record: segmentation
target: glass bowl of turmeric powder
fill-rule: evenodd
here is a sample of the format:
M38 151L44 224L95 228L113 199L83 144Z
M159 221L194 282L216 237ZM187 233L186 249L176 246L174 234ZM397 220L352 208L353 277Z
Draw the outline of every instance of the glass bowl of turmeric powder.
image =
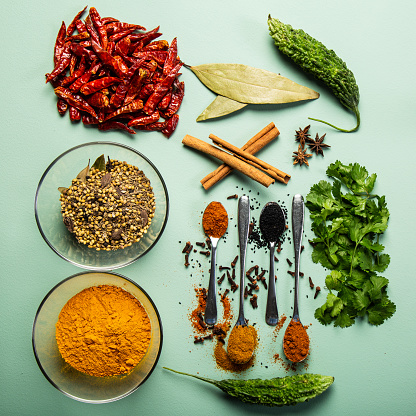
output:
M62 258L79 267L91 270L102 271L114 270L130 264L140 258L156 245L164 230L168 219L169 199L165 182L155 165L145 156L133 148L118 143L108 142L92 142L79 145L64 152L52 162L41 177L35 196L35 218L42 237L52 250Z
M51 384L65 395L82 402L93 403L105 403L122 399L136 390L148 379L157 364L161 352L163 336L161 320L157 308L147 293L135 282L119 274L104 272L87 271L70 276L59 283L45 296L38 309L34 321L32 333L32 342L35 358L43 374Z

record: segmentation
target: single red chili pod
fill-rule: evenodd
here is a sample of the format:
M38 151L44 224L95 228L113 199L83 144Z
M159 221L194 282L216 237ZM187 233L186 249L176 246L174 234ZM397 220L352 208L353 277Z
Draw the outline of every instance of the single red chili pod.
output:
M98 34L93 25L90 18L89 20L87 15L87 19L85 20L85 24L86 28L90 35L91 39L95 41L98 45L100 43L100 39Z
M77 108L81 111L85 112L96 118L97 118L97 115L93 108L84 100L81 97L73 95L69 89L62 87L58 87L54 89L55 94L60 98L66 101L69 105Z
M159 65L163 66L167 57L168 52L166 51L143 51L145 52L140 51L136 51L132 53L132 56L141 59L148 59L146 60L154 59Z
M58 99L57 102L57 107L59 114L63 116L66 112L68 108L68 106L67 102L62 99Z
M172 98L172 91L168 91L166 95L164 96L160 102L157 107L158 109L163 111L164 110L168 107Z
M137 133L133 130L129 128L124 124L122 122L116 121L107 121L98 125L98 129L101 131L116 130L120 130L128 132L130 134L135 134Z
M115 18L111 17L102 17L101 19L101 23L104 25L108 25L109 23L118 22L119 22L119 20Z
M83 124L88 125L93 125L98 124L98 119L88 114L83 114L82 116L82 120Z
M160 117L160 115L159 111L155 111L152 115L148 116L144 116L138 117L133 119L128 122L128 127L132 127L141 126L154 123L158 121Z
M102 24L100 15L99 14L95 7L91 7L89 10L89 14L93 24L98 33L101 45L104 50L107 50L108 42L107 32L105 26Z
M77 122L81 120L81 115L80 111L76 108L71 106L69 109L69 116L71 121L76 122Z
M71 36L77 27L76 23L80 18L85 11L87 7L86 5L82 10L78 12L68 27L67 31L66 32L66 36Z
M150 131L162 131L166 126L166 121L162 122L157 122L149 124L141 125L137 125L136 127L141 130Z
M142 48L142 51L167 51L169 47L169 43L165 40L158 40L160 41L155 41L150 43Z
M175 37L172 41L170 46L168 50L167 56L163 69L163 74L166 75L171 71L176 64L177 62L177 38Z
M137 96L140 90L144 80L149 74L149 72L143 68L139 68L136 72L132 77L129 84L128 85L128 89L123 104L126 105L134 100Z
M122 72L122 69L124 69L124 67L120 67L120 65L118 61L111 55L106 51L97 43L93 40L91 42L93 49L103 64L111 68L116 74L118 76L121 78L125 78L125 72Z
M77 34L78 35L73 35L66 38L66 41L72 41L70 42L77 41L82 41L90 38L90 35L88 31L86 29L85 31Z
M54 63L55 67L56 65L59 61L61 57L64 46L66 34L66 26L64 21L63 21L59 30L58 33L55 43L54 52Z
M89 104L94 108L106 108L109 106L110 102L108 95L101 91L97 91L89 97L87 99L88 104Z
M130 113L138 111L142 109L143 107L143 101L138 99L134 101L125 106L121 107L112 113L108 115L105 119L106 120L113 118L121 114L126 113Z
M69 86L69 90L74 93L79 91L81 87L89 81L92 75L96 74L99 70L101 68L102 64L101 62L93 62L93 63L88 71L87 71L77 79Z
M131 27L131 28L121 31L118 32L110 36L109 39L110 41L117 42L121 40L122 39L126 38L126 36L130 34L135 31L135 27ZM130 40L131 39L127 38L128 39Z
M184 82L180 82L176 89L174 88L169 106L165 112L165 117L169 118L173 116L179 109L183 100L184 96L184 90L185 86Z
M136 97L144 101L147 98L154 92L154 84L152 83L148 83L143 86L139 92L138 96Z
M77 56L85 56L89 61L93 61L97 59L97 55L92 51L88 49L80 44L74 42L72 43L71 44L71 52Z
M87 29L83 21L79 19L76 22L76 27L78 32L81 33L86 32L87 30Z
M168 138L172 135L176 128L179 120L179 116L176 114L174 114L171 118L166 121L166 126L161 130L164 135Z
M80 88L80 92L85 95L89 95L108 87L111 85L118 83L122 80L116 77L103 77L105 78L101 78L93 80L85 84Z
M65 43L62 51L61 56L53 71L49 74L47 75L46 79L46 83L50 82L51 80L62 73L69 65L71 61L72 53L71 55L70 43Z

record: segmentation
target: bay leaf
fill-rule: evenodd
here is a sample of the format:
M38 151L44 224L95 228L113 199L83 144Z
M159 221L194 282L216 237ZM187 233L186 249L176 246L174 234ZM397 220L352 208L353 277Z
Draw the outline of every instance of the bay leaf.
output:
M102 154L102 155L98 157L94 163L91 168L93 168L97 169L101 171L105 171L106 169L106 164L104 154Z
M210 105L200 114L196 120L197 122L213 118L224 116L231 113L239 110L246 106L247 104L239 102L223 96L219 94Z
M58 187L58 191L62 194L65 194L68 189L67 187Z
M78 179L82 182L85 183L90 170L89 163L89 161L87 166L77 175L76 179Z
M314 99L319 98L319 93L305 86L298 84L287 78L269 71L241 64L217 64L205 64L197 66L191 66L190 68L203 84L211 90L216 93L241 103L252 104L273 104L286 103Z

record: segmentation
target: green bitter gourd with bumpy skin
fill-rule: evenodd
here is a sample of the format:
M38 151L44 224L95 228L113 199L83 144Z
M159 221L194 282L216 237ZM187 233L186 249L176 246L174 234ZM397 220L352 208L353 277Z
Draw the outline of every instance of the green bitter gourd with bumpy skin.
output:
M313 118L309 119L324 123L338 130L345 132L352 132L357 130L360 124L360 114L358 109L359 97L359 90L353 73L347 67L345 62L338 57L334 51L327 48L320 42L305 32L301 29L293 29L291 25L285 24L269 15L268 19L268 23L270 34L280 51L291 59L305 71L310 73L327 85L344 106L351 110L355 114L357 122L356 126L350 130L343 129L325 121Z
M295 405L309 400L324 392L334 381L334 377L307 373L279 378L265 379L250 379L246 380L232 379L227 379L219 381L170 369L166 367L162 367L168 370L180 374L196 378L203 381L214 385L229 395L247 403L269 406L282 406Z

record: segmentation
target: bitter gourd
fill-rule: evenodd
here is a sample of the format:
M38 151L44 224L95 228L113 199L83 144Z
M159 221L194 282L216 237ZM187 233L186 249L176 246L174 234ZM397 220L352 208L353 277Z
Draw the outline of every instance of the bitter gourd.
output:
M305 32L301 29L294 29L290 24L285 24L269 15L268 20L269 32L279 50L286 55L305 71L311 73L318 79L326 84L345 107L349 109L355 114L357 123L353 129L349 130L343 129L325 121L309 117L310 119L324 123L338 130L345 132L352 132L358 129L360 122L360 114L358 109L359 99L359 90L354 75L343 60L338 57L334 51L329 49L320 42Z
M334 377L308 373L279 378L265 379L249 379L245 380L235 379L227 379L219 381L199 376L181 372L165 367L164 368L176 373L196 378L203 381L214 385L229 395L247 403L256 404L267 406L280 406L295 405L309 400L324 392L334 381Z

